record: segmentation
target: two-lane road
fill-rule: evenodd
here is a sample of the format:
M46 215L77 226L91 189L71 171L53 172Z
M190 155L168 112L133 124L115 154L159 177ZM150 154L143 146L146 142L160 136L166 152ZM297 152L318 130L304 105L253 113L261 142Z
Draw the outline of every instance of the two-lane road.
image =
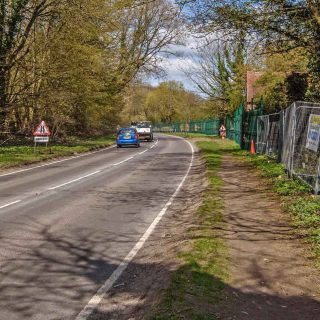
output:
M192 157L192 150L187 142L177 138L161 136L155 143L142 143L142 148L112 148L86 155L20 170L0 175L0 320L33 319L75 319L98 290L118 267L167 204L188 172Z

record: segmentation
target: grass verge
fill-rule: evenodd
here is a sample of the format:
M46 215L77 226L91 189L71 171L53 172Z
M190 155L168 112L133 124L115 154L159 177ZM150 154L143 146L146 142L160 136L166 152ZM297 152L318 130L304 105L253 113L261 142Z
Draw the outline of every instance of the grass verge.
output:
M210 135L208 135L200 133L167 133L165 134L171 135L178 136L189 139L198 138L205 138L214 139L218 136Z
M0 147L0 169L3 169L32 163L45 160L64 156L68 156L76 154L94 150L108 146L114 143L114 137L110 135L105 137L81 139L77 138L69 138L68 141L62 144L49 144L48 149L44 146L38 146L34 151L34 147L29 143L29 146L12 146Z
M247 152L242 151L237 153L243 159L251 164L258 169L262 177L264 177L270 185L272 190L279 196L283 210L289 214L291 218L292 224L297 234L311 244L312 248L311 252L316 260L317 265L320 266L320 198L313 195L310 187L298 179L294 178L289 178L286 173L283 165L272 160L265 156L259 155L252 156Z
M222 181L218 175L221 161L222 149L234 150L235 146L232 142L223 143L219 140L215 139L211 141L202 141L197 143L203 155L206 164L208 181L208 186L204 194L203 201L197 212L195 219L197 227L193 228L188 231L188 242L179 255L181 262L181 267L173 273L171 284L168 289L164 292L150 319L155 320L178 320L182 319L203 320L216 319L214 313L216 304L225 300L223 292L224 284L229 279L228 266L228 251L226 245L217 232L217 227L223 223L222 214L224 207L221 191Z

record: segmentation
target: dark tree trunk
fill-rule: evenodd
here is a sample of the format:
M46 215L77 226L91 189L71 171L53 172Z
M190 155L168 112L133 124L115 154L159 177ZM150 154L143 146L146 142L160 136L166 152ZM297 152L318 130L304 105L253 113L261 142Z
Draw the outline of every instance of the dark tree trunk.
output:
M6 68L0 67L0 135L4 132L6 131L7 110L8 107L7 102L7 94L6 90L7 78L6 80L7 73L5 69ZM2 64L1 60L0 59L0 64Z

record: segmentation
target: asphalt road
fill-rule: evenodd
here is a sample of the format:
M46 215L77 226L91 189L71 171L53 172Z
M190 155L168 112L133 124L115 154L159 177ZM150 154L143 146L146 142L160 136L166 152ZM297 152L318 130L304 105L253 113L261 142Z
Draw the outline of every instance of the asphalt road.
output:
M178 138L161 136L157 143L142 143L141 148L111 148L91 154L42 166L27 167L26 171L0 173L0 320L28 319L75 319L95 293L124 259L172 196L188 170L191 158L191 147L184 141Z

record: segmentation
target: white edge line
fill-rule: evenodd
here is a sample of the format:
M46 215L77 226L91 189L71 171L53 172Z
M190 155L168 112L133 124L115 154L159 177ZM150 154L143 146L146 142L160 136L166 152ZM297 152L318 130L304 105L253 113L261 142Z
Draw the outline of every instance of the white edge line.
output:
M0 178L3 177L20 173L48 166L63 162L87 156L110 149L115 147L115 145L112 145L112 146L100 149L100 150L93 151L91 152L87 152L83 154L77 155L79 156L74 156L64 159L56 161L55 161L41 165L36 166L29 168L24 169L0 175Z
M101 170L97 170L99 171L96 171L92 173L88 174L84 176L78 177L80 178L74 179L72 180L67 182L54 187L49 188L49 190L54 190L66 185L71 184L71 183L79 181L83 179L94 175L101 172Z
M129 264L133 259L153 232L160 221L165 214L168 208L169 208L179 192L188 176L193 165L194 157L194 149L191 143L184 139L183 140L187 142L191 148L192 154L191 160L186 174L179 185L174 193L146 231L133 248L117 268L106 281L104 284L91 299L81 312L78 315L75 320L87 320L88 318L105 296L107 293L125 270Z
M13 205L21 202L23 200L18 200L7 204L0 207L0 209L6 208Z

